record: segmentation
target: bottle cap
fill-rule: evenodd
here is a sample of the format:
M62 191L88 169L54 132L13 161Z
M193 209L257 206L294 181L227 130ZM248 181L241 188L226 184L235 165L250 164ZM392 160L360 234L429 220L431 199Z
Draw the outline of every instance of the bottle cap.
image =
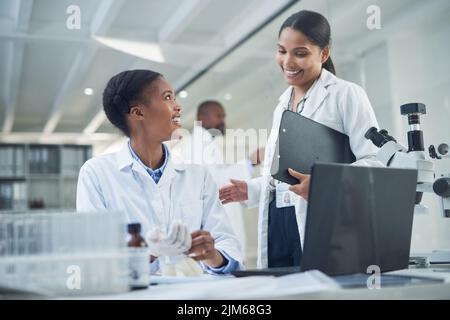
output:
M128 233L140 233L141 231L141 224L139 223L131 223L127 225Z

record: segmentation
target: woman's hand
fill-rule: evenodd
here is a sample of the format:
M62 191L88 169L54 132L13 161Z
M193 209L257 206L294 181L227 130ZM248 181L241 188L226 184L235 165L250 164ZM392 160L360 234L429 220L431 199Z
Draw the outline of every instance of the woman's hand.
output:
M310 179L310 175L301 173L289 168L288 171L290 175L299 180L299 184L293 185L289 187L289 190L295 193L300 196L306 200L308 200L309 194Z
M224 187L220 188L219 193L219 199L221 200L222 204L226 204L232 202L239 202L248 200L248 187L246 181L230 179L231 184Z
M200 261L209 266L215 268L221 267L225 261L223 257L215 248L214 243L214 239L208 231L203 230L199 230L191 233L192 241L192 245L189 251L187 252L188 256L192 258L197 261Z

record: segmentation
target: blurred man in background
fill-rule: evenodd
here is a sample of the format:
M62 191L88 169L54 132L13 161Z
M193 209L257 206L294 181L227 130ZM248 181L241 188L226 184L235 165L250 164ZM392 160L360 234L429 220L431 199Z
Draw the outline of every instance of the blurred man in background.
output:
M250 159L235 159L236 149L244 146L237 145L234 141L231 143L224 138L226 131L226 115L224 107L217 101L212 100L208 100L203 102L198 106L197 111L196 121L191 135L182 136L177 142L171 144L171 151L176 155L182 158L187 164L192 163L206 166L212 175L219 188L229 184L231 179L248 179L252 177L253 165L259 164L260 159L258 150L251 155ZM238 239L242 246L244 252L246 252L246 234L243 215L243 207L238 203L231 203L224 205L227 216L230 221ZM228 157L224 156L231 151L234 157Z

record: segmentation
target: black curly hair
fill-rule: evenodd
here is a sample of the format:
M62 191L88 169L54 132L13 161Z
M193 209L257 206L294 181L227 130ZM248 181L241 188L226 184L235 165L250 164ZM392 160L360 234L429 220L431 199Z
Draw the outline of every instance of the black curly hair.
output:
M159 77L163 77L160 73L149 70L127 70L129 71L124 71L114 76L109 80L103 93L103 105L105 113L110 122L119 129L127 136L129 137L130 133L125 116L130 110L130 106L134 103L143 101L142 91L155 80Z

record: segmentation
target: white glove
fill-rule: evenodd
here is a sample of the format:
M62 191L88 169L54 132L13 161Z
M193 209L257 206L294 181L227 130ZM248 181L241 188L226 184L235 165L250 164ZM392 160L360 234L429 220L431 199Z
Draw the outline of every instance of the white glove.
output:
M172 256L182 254L187 251L191 248L192 240L188 227L180 221L175 221L171 226L168 234L166 235L161 231L159 227L155 227L147 233L146 238L149 249L151 255L156 256Z
M195 261L191 258L184 256L176 256L172 257L168 257L161 259L160 264L161 271L163 276L179 276L190 277L199 276L203 274L203 269L201 268L199 263Z
M186 257L186 258L179 262L176 266L176 271L184 276L199 276L203 274L203 270L200 266L198 262L194 261L192 258Z

